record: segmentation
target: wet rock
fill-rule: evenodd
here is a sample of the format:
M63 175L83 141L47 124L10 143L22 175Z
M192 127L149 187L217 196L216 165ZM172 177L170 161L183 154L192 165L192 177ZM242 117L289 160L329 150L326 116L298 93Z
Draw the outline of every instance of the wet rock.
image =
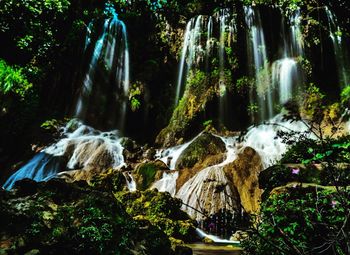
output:
M35 194L37 191L38 186L36 181L29 179L22 179L24 180L20 180L15 183L15 188L18 195L19 196L26 196Z
M202 239L203 242L207 244L212 244L215 242L213 240L207 237L206 237Z
M147 160L151 160L150 161L154 159L156 154L156 150L153 148L148 148L150 149L146 149L143 153L142 157Z
M251 213L259 211L259 202L261 199L262 190L259 189L259 182L258 178L259 174L262 169L262 164L261 159L258 153L253 149L249 147L244 147L238 155L236 160L229 164L224 167L224 170L229 179L237 189L241 203L246 212Z
M184 184L185 183L199 172L205 168L211 166L216 165L220 163L225 159L226 155L225 153L220 153L222 154L214 155L210 155L202 161L197 162L195 166L191 168L180 169L182 170L180 171L179 172L179 176L177 180L177 190L179 190Z
M197 220L203 220L203 218L216 214L223 209L235 211L240 209L239 195L236 189L227 177L221 165L216 165L203 169L185 183L179 190L176 196L182 200L184 204L183 208L189 215Z
M138 164L133 174L135 181L137 184L138 189L142 190L146 190L147 188L151 187L152 183L153 183L158 180L161 179L163 172L164 171L168 170L168 167L161 161L157 160L155 161L154 161L143 163Z
M181 155L178 160L176 165L176 169L189 168L193 167L197 163L202 161L206 158L211 155L217 155L226 151L226 148L224 143L220 138L208 133L203 133L186 148Z

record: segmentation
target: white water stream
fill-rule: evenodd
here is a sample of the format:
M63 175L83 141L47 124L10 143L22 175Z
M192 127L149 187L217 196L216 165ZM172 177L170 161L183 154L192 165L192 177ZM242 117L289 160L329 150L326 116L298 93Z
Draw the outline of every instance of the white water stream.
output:
M32 179L36 181L46 181L57 176L57 174L61 174L67 171L76 170L84 170L88 171L94 168L96 169L119 168L124 165L123 149L120 138L117 131L105 132L101 132L74 120L67 124L62 133L62 139L44 149L36 155L25 165L12 175L6 182L3 187L6 189L11 189L16 181L26 178ZM72 132L71 130L74 125L75 128Z

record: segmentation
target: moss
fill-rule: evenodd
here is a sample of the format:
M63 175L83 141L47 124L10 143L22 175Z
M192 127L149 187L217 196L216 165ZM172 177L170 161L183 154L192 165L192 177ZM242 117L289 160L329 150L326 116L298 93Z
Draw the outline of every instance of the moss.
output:
M178 160L176 167L180 169L183 168L190 168L194 166L198 162L202 162L207 157L211 155L216 155L222 153L226 151L225 145L221 139L210 134L205 133L200 136L187 147L181 155Z
M126 206L126 210L135 220L143 222L144 221L149 221L154 226L163 231L167 236L177 240L188 241L192 241L195 236L195 226L193 221L180 209L182 204L180 200L172 197L169 193L158 192L153 190L149 190L142 192L138 191L133 193L123 192L116 194L117 199Z
M151 185L155 180L156 175L159 169L159 167L154 163L145 163L138 166L135 173L137 177L136 176L136 181L138 185L138 189L141 190L145 190L151 186Z
M93 178L89 183L91 186L97 189L104 189L113 192L121 191L125 185L125 178L121 172L117 170L111 169L110 169L105 172Z

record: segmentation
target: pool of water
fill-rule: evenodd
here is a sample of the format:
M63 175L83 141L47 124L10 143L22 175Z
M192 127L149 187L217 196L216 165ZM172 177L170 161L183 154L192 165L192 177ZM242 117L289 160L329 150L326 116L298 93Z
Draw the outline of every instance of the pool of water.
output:
M191 244L187 245L193 250L193 255L240 255L241 253L241 248L230 245L217 245L209 244L197 243L195 244Z

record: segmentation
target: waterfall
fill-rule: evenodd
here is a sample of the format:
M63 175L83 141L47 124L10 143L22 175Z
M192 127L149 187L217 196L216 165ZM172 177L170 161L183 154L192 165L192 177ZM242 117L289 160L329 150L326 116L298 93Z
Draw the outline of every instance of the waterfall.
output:
M224 105L224 96L226 93L226 85L225 69L226 47L232 47L233 33L236 33L236 26L234 20L230 20L231 15L229 9L223 9L212 16L206 16L200 15L191 19L187 24L185 32L181 56L179 64L175 101L175 105L177 105L183 94L189 74L195 70L201 70L206 72L207 76L210 77L210 71L217 68L218 74L218 92L222 101L220 107ZM210 61L217 56L218 58L218 67ZM218 31L218 38L215 32Z
M112 6L106 5L105 14L111 17L104 20L100 35L94 45L91 38L95 25L93 21L87 26L87 30L84 48L84 53L92 52L91 57L75 107L75 116L84 121L90 117L95 118L97 123L108 125L117 122L121 130L123 126L127 107L127 100L129 88L129 56L126 26L119 18ZM102 132L84 124L79 121L73 120L63 129L60 140L44 149L16 172L5 182L4 188L11 189L17 180L28 178L38 181L46 181L54 177L65 177L73 179L88 179L94 174L110 168L119 168L124 165L123 150L118 131Z
M291 57L297 57L304 56L304 43L301 30L301 16L300 9L297 9L294 13L289 16L288 27L289 33L287 34L283 33L284 45L284 58ZM286 40L289 35L289 42L288 44Z
M123 173L126 180L127 186L129 191L132 192L137 190L137 186L135 181L131 173L129 172L125 172Z
M243 139L242 146L247 147L247 146L251 147L258 152L262 160L263 167L266 168L277 162L287 150L287 146L277 135L279 131L283 131L288 132L288 131L303 132L307 131L307 127L304 123L300 122L291 122L283 119L283 114L278 114L267 123L257 126L253 126L249 128L247 133Z
M213 34L213 18L211 17L209 17L209 19L207 27L207 32L206 49L206 67L205 69L206 73L209 73L209 57L212 53L213 46L213 42L212 38Z
M85 120L94 121L94 123L107 122L109 126L118 127L119 130L123 130L127 110L129 86L129 53L126 26L118 17L114 9L107 7L105 12L112 16L104 20L102 31L94 45L92 44L91 39L92 28L95 26L94 22L91 22L87 28L87 32L85 46L86 51L93 46L92 55L92 56L83 80L81 89L75 107L75 116L80 119Z
M350 66L349 55L347 51L347 46L343 39L341 30L338 24L336 17L332 11L327 7L325 7L326 17L327 15L329 35L331 39L333 47L334 53L335 58L337 66L338 78L341 88L350 85Z
M298 83L299 75L298 70L297 63L294 59L286 58L281 60L275 61L272 66L272 83L278 90L279 99L279 103L282 105L292 98L294 89L295 92L296 88L294 88L293 90L293 85Z
M175 100L175 105L177 105L180 99L184 84L188 73L191 69L193 64L198 62L200 57L203 53L203 48L201 42L201 35L203 28L203 17L204 16L200 15L195 18L192 18L187 24L185 33L184 40L180 62Z
M85 52L86 50L89 46L91 42L91 36L94 23L95 22L91 21L86 28L86 36L84 50Z
M179 174L178 171L171 171L169 172L164 172L162 178L154 183L151 188L152 189L156 189L160 192L168 192L172 195L170 196L175 196L176 192L176 182L178 178Z
M6 182L3 187L6 189L11 189L16 181L28 178L37 181L46 181L57 176L58 174L62 175L67 174L71 171L78 170L87 172L93 169L97 169L101 171L110 168L119 168L124 165L123 148L117 131L105 132L98 131L77 121L70 121L62 132L62 139L44 149L36 155L30 161L11 176ZM72 126L75 129L72 131Z
M268 72L268 62L266 48L265 37L260 16L259 10L255 8L249 6L245 6L244 9L245 16L245 20L248 31L248 36L247 40L248 44L248 55L249 71L255 78L256 91L250 91L250 102L253 106L257 101L259 112L259 119L260 121L269 119L273 117L273 104L272 91L270 87L271 83Z

